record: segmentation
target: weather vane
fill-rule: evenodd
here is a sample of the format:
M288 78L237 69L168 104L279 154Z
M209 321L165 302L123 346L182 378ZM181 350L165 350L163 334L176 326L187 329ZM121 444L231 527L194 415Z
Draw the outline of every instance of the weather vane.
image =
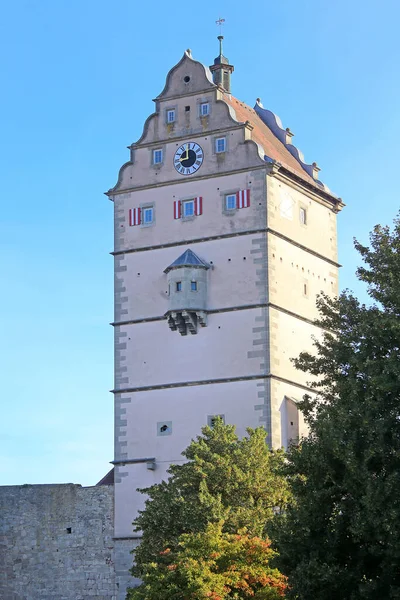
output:
M222 35L222 27L225 22L225 19L220 17L215 23L216 23L218 27L219 26L220 31L220 35Z

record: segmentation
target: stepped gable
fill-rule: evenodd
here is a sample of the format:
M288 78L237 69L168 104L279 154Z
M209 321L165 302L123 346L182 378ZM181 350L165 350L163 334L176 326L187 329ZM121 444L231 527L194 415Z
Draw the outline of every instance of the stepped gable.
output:
M296 159L261 119L257 114L254 109L229 94L224 94L224 101L236 112L236 119L240 122L244 122L249 121L253 127L252 138L254 141L262 146L267 156L277 162L301 178L306 182L319 190L326 188L322 183L315 180L304 170Z

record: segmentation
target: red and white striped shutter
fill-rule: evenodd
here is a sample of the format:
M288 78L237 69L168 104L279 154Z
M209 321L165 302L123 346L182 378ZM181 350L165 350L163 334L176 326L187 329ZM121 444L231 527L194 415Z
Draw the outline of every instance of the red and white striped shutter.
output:
M133 209L133 225L140 225L141 221L141 210L139 207Z
M236 207L237 209L241 208L240 203L240 191L239 191L237 192L236 193Z
M181 217L181 203L178 199L178 201L174 201L174 219L180 219Z
M250 189L245 189L247 190L241 190L236 193L237 205L237 209L245 208L250 206Z
M196 197L195 200L195 215L201 215L203 211L203 201L202 197Z
M129 225L131 226L140 225L141 221L141 209L139 208L129 209Z

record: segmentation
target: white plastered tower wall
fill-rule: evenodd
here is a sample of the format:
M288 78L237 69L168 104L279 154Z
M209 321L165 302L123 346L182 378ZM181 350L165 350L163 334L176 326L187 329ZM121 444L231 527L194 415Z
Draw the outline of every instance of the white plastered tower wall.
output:
M248 120L241 119L233 107L230 94L214 84L209 70L192 59L189 50L167 76L166 86L156 101L156 112L147 119L142 137L131 148L131 160L122 167L116 186L107 193L115 206L115 392L115 516L116 578L119 585L118 598L125 598L132 558L129 553L140 537L132 531L132 522L145 500L136 490L164 479L170 464L182 461L181 452L213 415L224 415L226 422L235 424L239 435L244 435L247 427L264 426L271 446L285 446L305 429L295 405L307 390L307 376L295 370L289 359L311 347L311 336L319 333L311 321L316 317L315 298L320 291L337 293L336 214L342 204L322 188L305 181L269 157ZM168 267L188 249L208 265L198 285L206 285L206 325L184 335L170 329L166 320L170 310L171 284L176 285L178 276L168 274ZM205 157L197 172L183 177L173 166L177 148L190 141L200 146ZM201 214L176 219L175 203L198 197L202 199ZM249 192L250 206L227 211L226 195ZM152 224L133 225L131 210L153 208ZM226 151L216 153L216 138L225 137ZM154 164L154 150L162 150L162 163ZM184 266L182 273L194 278L194 270ZM208 115L201 115L201 103L209 105ZM306 223L300 222L300 209L305 210ZM175 120L169 123L167 113L173 109Z

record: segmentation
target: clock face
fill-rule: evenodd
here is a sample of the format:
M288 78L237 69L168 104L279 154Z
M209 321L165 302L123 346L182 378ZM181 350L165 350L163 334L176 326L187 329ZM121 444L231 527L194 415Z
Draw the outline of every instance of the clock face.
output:
M182 175L190 175L196 172L202 164L204 156L202 148L196 143L192 142L188 142L181 145L177 150L174 156L174 165L176 170Z

